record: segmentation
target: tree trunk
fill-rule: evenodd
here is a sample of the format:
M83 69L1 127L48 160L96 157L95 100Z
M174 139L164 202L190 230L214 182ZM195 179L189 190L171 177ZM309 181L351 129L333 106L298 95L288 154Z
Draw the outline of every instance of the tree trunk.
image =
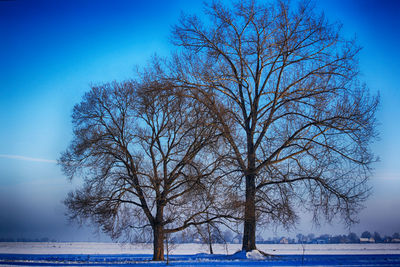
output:
M243 237L242 250L247 251L256 250L256 212L255 206L256 190L255 181L256 177L255 168L256 162L255 151L253 141L253 136L248 131L247 138L247 142L248 150L247 154L248 158L248 168L245 179L246 180L245 197L245 203L244 226Z
M153 232L153 261L164 261L164 231L163 227L161 223L157 223L154 225Z
M211 224L207 223L207 230L208 238L209 248L210 254L213 254L212 241L213 241L212 239L212 235L210 227L210 225ZM207 212L207 219L209 219L208 214Z
M255 204L255 174L250 174L246 176L246 192L244 226L242 250L247 251L256 250L256 227Z
M213 240L209 240L209 250L210 254L213 254L212 241Z

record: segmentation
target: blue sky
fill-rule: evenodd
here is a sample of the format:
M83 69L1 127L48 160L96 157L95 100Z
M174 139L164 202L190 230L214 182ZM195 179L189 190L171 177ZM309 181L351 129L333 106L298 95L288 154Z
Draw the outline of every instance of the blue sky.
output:
M73 105L78 103L90 84L133 78L135 65L142 66L152 54L167 55L173 48L168 39L171 26L178 21L180 11L202 13L202 1L124 1L120 0L112 1L77 0L63 1L18 0L14 1L0 1L0 229L0 237L45 237L71 241L106 240L101 236L96 235L89 229L68 225L61 202L69 191L78 185L79 181L68 182L54 162L68 145L72 137L71 113ZM400 153L400 141L398 137L400 130L400 56L398 50L400 42L400 1L344 0L324 0L316 3L318 9L324 12L330 21L339 21L343 23L343 33L350 38L356 36L363 49L360 55L361 79L365 81L373 92L380 91L381 103L378 115L381 140L373 145L373 149L380 157L381 161L375 165L375 173L371 181L375 193L365 204L367 208L360 213L360 223L351 228L359 234L364 230L377 231L387 234L400 231ZM306 216L297 230L289 234L317 232L347 233L347 229L337 223L312 229ZM264 236L273 236L273 229L267 229ZM277 234L285 233L278 229Z

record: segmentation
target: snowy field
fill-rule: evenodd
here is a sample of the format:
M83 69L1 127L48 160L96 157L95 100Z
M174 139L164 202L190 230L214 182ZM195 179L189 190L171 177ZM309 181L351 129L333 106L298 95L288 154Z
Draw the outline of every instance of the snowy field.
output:
M172 247L170 262L170 266L224 266L228 265L241 266L255 265L260 266L299 266L303 265L314 266L400 266L400 244L308 244L303 246L299 244L259 244L257 249L274 256L264 257L258 253L234 253L240 250L241 244L213 245L215 255L209 255L207 246L199 244L179 244ZM72 243L40 243L29 242L25 243L0 243L0 266L20 265L41 266L102 266L141 265L164 266L166 262L151 263L152 246L147 244L86 243L82 242Z
M52 243L20 242L0 243L0 254L51 254L49 255L59 254L152 254L152 244L133 244L101 243L80 242L70 243ZM400 243L381 243L377 244L307 244L303 246L300 244L257 244L258 249L269 254L278 255L296 255L303 254L303 247L305 255L338 255L393 254L400 254ZM201 253L208 253L208 247L201 244L181 244L177 245L173 245L171 255L191 255ZM227 246L214 243L213 248L215 254L233 254L241 249L241 244L228 244Z

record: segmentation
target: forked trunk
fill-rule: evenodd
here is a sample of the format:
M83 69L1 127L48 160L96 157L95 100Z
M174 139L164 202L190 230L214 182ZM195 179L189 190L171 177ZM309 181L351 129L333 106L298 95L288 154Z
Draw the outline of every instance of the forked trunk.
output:
M153 233L153 237L154 235L153 242L153 261L164 261L164 230L162 225L161 224L157 224L154 226Z
M250 174L246 176L246 192L244 222L244 228L243 237L242 250L247 251L256 250L256 225L255 202L255 174Z

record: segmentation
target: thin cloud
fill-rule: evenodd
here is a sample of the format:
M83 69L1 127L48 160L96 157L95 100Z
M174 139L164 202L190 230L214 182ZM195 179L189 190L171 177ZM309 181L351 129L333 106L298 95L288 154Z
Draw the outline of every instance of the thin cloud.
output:
M27 161L40 162L53 163L57 163L57 161L56 160L52 160L39 158L35 158L22 156L18 155L14 155L0 154L0 158L14 159Z

